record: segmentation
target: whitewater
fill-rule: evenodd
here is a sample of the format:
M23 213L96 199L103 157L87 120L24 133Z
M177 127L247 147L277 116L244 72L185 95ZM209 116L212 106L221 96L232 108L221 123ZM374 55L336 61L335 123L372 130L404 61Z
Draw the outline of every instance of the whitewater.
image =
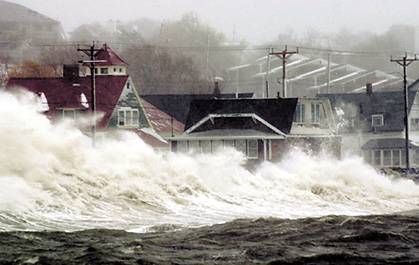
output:
M225 223L242 218L288 218L293 219L334 215L356 216L363 215L392 214L400 212L419 211L419 186L411 180L380 174L358 157L350 156L339 160L323 155L314 157L297 150L291 150L286 159L278 163L264 163L252 172L244 168L245 159L242 154L231 149L225 149L214 155L196 154L176 154L168 152L157 152L132 134L124 133L119 140L101 140L96 148L91 147L90 139L76 129L73 121L66 121L53 126L47 117L39 112L40 107L35 96L28 93L12 94L0 92L0 231L78 231L88 229L115 229L133 232L147 232L158 226L195 227Z

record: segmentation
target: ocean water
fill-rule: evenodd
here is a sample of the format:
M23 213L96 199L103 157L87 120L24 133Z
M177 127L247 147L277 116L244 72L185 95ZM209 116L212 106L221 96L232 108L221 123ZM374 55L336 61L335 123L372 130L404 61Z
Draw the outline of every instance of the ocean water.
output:
M45 116L39 113L40 106L34 96L26 93L16 95L0 92L0 264L258 264L372 264L419 263L419 185L411 180L380 174L356 156L349 156L337 161L326 154L314 157L297 150L290 150L287 158L279 163L264 163L251 172L243 167L246 158L234 150L227 149L213 155L158 153L129 133L122 134L119 140L101 140L95 149L91 147L90 139L85 136L69 121L53 126Z

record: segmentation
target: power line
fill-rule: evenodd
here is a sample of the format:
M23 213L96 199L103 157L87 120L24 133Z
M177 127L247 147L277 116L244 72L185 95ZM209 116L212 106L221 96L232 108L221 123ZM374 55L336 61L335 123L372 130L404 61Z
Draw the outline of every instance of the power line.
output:
M320 53L332 53L336 55L353 56L370 56L374 57L387 56L393 54L403 54L406 52L398 51L365 51L345 50L326 48L321 48L302 46L279 45L263 46L238 46L234 47L228 46L158 46L146 44L141 45L128 43L114 42L109 42L103 41L110 45L133 50L148 50L171 51L194 52L205 52L209 49L210 52L225 52L232 51L230 52L265 51L270 48L279 49L283 49L283 47L287 46L294 49L299 49L299 53L304 54L310 54L317 55ZM32 43L10 42L0 42L0 48L5 47L3 48L26 47L31 48L54 47L76 47L79 43L87 43L83 41L81 42L67 42L45 43ZM407 53L410 55L414 55L414 53Z

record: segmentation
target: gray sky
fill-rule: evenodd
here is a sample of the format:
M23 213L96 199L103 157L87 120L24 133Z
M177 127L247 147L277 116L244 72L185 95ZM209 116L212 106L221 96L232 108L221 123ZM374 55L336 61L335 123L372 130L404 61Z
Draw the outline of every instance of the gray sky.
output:
M60 21L67 32L71 31L83 23L104 22L110 19L119 20L124 22L144 17L159 20L177 20L185 13L191 11L196 12L201 21L220 31L232 37L234 27L236 32L236 40L245 39L255 44L274 39L282 31L290 30L301 35L309 28L315 29L324 33L337 32L344 28L357 32L365 30L379 34L383 33L393 24L404 24L419 26L419 0L413 0L165 0L34 0L6 0L21 4L47 16Z

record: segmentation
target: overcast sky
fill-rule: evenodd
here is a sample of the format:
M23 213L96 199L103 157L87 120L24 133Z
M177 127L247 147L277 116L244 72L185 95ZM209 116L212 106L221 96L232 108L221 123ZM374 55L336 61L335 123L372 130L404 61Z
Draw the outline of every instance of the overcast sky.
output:
M197 13L202 23L206 23L220 32L233 36L233 28L236 32L236 40L245 39L255 44L274 39L281 31L292 30L296 33L303 34L309 27L325 33L336 32L345 28L357 33L364 30L379 34L383 33L393 24L404 24L419 26L419 0L165 0L26 0L8 0L25 6L49 17L60 21L65 31L69 32L84 23L105 22L110 19L119 20L125 22L139 18L146 17L157 20L178 20L184 13L192 11Z

